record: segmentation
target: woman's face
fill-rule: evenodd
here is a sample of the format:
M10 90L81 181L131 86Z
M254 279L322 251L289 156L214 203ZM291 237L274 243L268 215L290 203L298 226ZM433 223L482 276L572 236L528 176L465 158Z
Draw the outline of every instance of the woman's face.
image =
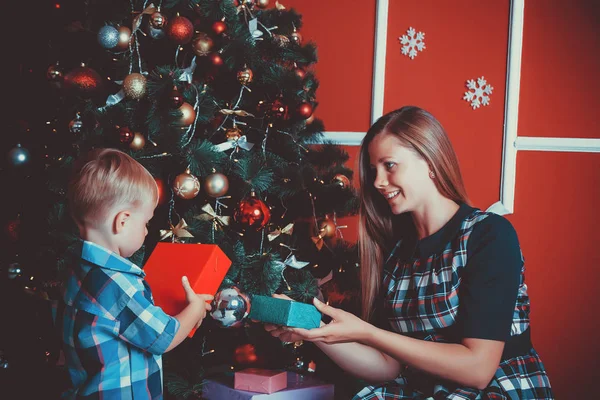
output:
M368 147L370 166L374 180L373 185L387 201L393 214L418 211L424 204L428 197L434 194L437 190L433 181L429 176L429 167L426 161L416 152L411 148L406 147L395 135L384 132L375 136Z

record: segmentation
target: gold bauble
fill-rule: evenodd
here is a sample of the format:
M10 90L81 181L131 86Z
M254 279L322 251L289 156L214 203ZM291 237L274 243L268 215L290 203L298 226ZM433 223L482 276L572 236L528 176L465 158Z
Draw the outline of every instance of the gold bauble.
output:
M237 141L242 135L242 133L240 129L236 127L232 127L232 128L227 129L225 135L227 141Z
M132 150L137 151L141 150L145 145L146 141L144 135L139 132L134 132L134 137L132 141L129 145L129 146Z
M213 46L213 41L207 34L203 32L198 32L192 41L192 49L195 54L199 56L204 56L208 55L211 51Z
M226 194L228 190L229 186L228 178L224 174L218 173L214 173L206 177L203 184L204 189L207 194L212 197L217 198L222 196Z
M127 49L128 49L131 36L131 31L128 27L124 26L120 26L118 29L118 43L116 47L117 50L123 51Z
M269 6L269 0L256 0L255 4L256 6L257 7L263 9Z
M350 181L348 177L346 175L342 174L337 174L332 178L332 183L338 184L342 189L344 189L350 186Z
M302 37L300 33L295 30L290 34L290 40L295 43L295 44L300 45L302 41Z
M196 113L193 107L193 106L186 102L183 102L183 103L178 109L182 114L181 118L177 121L177 124L181 126L187 126L191 125L194 121L196 117Z
M197 177L191 174L189 170L186 170L186 172L178 175L175 179L173 183L173 188L177 196L183 199L191 199L197 196L200 190L200 183Z
M246 85L252 82L253 78L253 73L251 69L245 66L244 68L237 73L237 78L241 85Z
M319 230L318 234L322 237L326 237L331 238L335 236L336 232L336 226L334 222L329 218L324 218L326 219L321 220L319 224Z
M147 80L145 76L139 73L131 73L124 78L123 85L123 90L126 96L131 99L141 99L146 93L147 85Z

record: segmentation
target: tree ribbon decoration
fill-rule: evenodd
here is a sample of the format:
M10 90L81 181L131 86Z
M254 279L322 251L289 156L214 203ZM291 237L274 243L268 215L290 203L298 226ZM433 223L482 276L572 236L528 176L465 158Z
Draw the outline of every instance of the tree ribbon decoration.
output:
M182 70L182 74L181 75L178 79L180 81L184 81L191 84L192 82L194 72L197 66L196 60L196 56L194 56L191 61L190 66Z
M283 262L283 263L287 268L287 266L291 267L295 269L301 269L307 265L309 264L309 262L299 261L297 259L294 254L290 254Z
M282 234L286 234L290 235L293 233L293 229L294 223L290 223L281 229L277 229L268 234L268 241L272 241Z
M230 224L231 216L221 216L217 214L209 203L206 203L201 209L205 212L205 214L198 215L193 218L206 221L213 221L215 228L222 228Z
M193 238L194 236L188 231L186 229L188 226L183 217L175 227L170 222L170 229L160 229L160 240L163 241L170 238L173 243L180 243L180 238Z
M230 149L240 147L248 151L250 151L254 145L254 143L248 142L245 135L236 140L231 140L215 145L218 150L222 152Z
M319 235L315 237L311 237L311 239L319 251L320 250L321 250L323 246L324 242L323 239L323 235L322 237L320 233Z
M254 114L253 114L241 109L234 110L230 109L223 109L219 110L219 112L225 115L235 115L241 117L255 117Z
M157 11L157 9L152 2L151 4L147 6L144 10L133 19L132 28L132 36L138 30L139 30L141 25L143 16L146 15L150 15Z
M121 89L115 94L107 96L106 105L103 107L108 107L116 104L123 100L125 96L124 91L125 90Z

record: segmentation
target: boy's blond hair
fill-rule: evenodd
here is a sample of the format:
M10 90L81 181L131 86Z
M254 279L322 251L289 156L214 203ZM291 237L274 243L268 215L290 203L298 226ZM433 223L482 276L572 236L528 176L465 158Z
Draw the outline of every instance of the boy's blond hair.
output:
M147 201L158 201L158 188L155 180L145 167L124 152L115 149L105 148L99 148L91 151L77 161L74 166L73 174L69 183L67 197L71 215L78 225L96 224L104 220L111 209L118 205L131 206L138 206Z

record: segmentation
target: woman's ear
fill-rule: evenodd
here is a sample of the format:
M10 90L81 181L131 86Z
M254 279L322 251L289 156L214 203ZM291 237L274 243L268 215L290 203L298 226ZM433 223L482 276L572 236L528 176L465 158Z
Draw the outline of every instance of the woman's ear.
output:
M117 234L121 233L123 231L131 216L131 212L126 210L125 211L121 211L117 213L114 219L113 227L113 231L116 235Z

